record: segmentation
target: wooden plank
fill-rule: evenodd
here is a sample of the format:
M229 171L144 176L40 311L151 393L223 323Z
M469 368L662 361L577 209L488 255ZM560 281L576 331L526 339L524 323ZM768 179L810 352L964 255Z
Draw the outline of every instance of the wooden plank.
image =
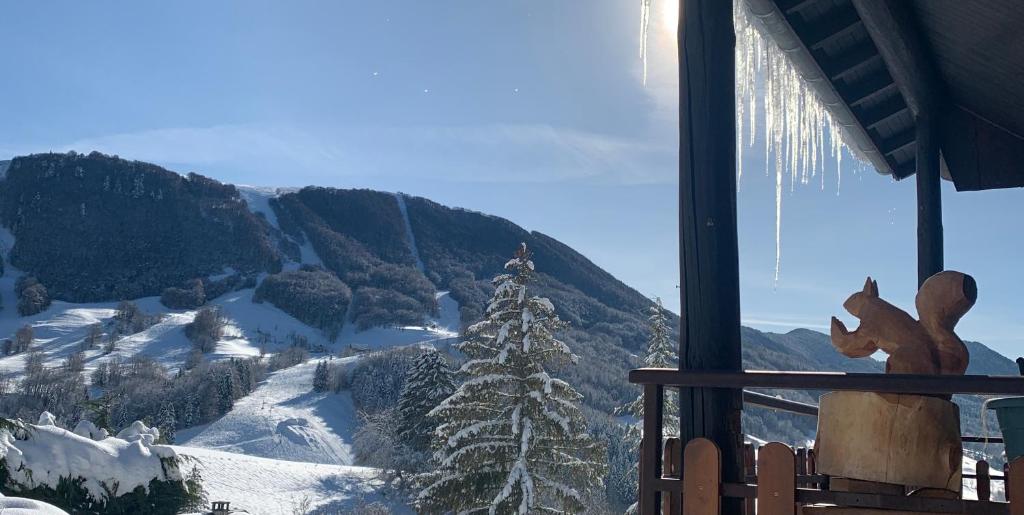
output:
M807 473L812 476L817 473L816 454L813 448L808 450L807 457ZM822 487L821 483L817 481L813 481L810 485L811 488L820 488Z
M1006 496L1010 503L1010 515L1024 515L1024 458L1019 457L1008 463L1008 475L1006 479Z
M997 395L1024 395L1024 377L975 375L949 376L902 374L825 372L776 371L748 371L738 372L703 370L688 370L641 368L629 371L629 381L638 384L656 384L689 387L724 388L755 388L809 390L844 390L935 395L962 394Z
M756 471L755 450L753 444L749 443L744 443L743 454L744 478L750 478L756 476ZM744 499L744 515L756 515L756 497L752 496Z
M942 154L957 191L971 191L1024 186L1024 137L1014 133L960 107L952 106L946 112L940 128Z
M817 416L818 412L818 407L814 405L780 398L747 390L742 391L744 405L751 405L808 416Z
M799 478L807 475L806 463L807 465L807 448L801 447L796 449L796 467L797 485L802 487L807 486L806 482L801 481Z
M794 515L796 510L795 485L796 467L796 459L792 450L786 445L776 442L772 442L760 447L758 455L758 471L757 502L759 515Z
M916 126L917 200L917 240L918 262L918 283L919 287L930 277L944 269L942 211L939 162L939 141L936 122L930 115L915 119Z
M722 467L720 450L713 442L705 438L698 438L688 442L685 448L683 460L683 512L687 515L719 515L722 506L720 492Z
M643 436L641 444L641 453L639 477L639 505L640 513L644 515L655 515L659 510L661 502L661 493L654 486L654 480L661 477L661 457L660 446L662 431L662 417L664 394L664 389L662 385L648 384L644 386L644 405Z
M991 497L991 487L990 468L988 462L984 460L979 460L976 464L976 488L978 500L983 501L988 501Z
M735 35L733 25L732 2L717 0L680 0L678 41L679 75L679 161L680 287L681 320L679 350L681 369L739 371L741 367L738 248L736 215L735 82ZM683 388L680 393L681 423L680 435L683 441L707 437L721 449L723 475L729 482L742 479L741 451L743 436L740 425L741 389ZM742 502L731 501L723 506L723 514L736 515L742 511Z
M679 438L669 438L665 440L663 459L663 477L681 479L682 475L682 457L683 450L681 442ZM680 493L662 493L662 515L682 515L682 501Z
M937 99L943 96L943 84L939 76L935 71L924 43L917 31L908 6L902 3L885 0L853 0L853 4L869 34L886 63L887 68L906 102L915 116L930 113L938 103Z

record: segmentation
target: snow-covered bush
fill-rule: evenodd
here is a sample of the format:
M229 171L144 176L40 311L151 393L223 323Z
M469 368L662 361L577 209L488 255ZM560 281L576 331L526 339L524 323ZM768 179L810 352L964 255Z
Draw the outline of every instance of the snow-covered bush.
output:
M53 416L45 412L37 425L14 422L17 427L0 430L0 489L2 493L44 501L76 513L139 513L172 514L194 506L201 497L201 484L185 477L181 471L182 460L171 447L153 444L160 432L137 421L115 437L104 437L101 431L87 437L52 425Z
M355 405L362 411L373 413L398 404L406 377L418 352L414 350L402 349L391 349L372 354L358 361L346 375Z

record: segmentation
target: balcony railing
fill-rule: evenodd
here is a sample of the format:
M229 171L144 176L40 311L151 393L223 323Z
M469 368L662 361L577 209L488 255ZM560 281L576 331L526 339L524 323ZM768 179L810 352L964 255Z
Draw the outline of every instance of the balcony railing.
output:
M1024 499L1024 459L1013 460L1002 476L989 476L986 462L976 474L963 476L978 479L980 500L942 499L875 494L869 495L827 490L828 478L789 470L786 464L806 463L813 468L813 460L797 460L791 449L788 459L782 444L767 444L774 450L766 455L766 468L762 468L760 455L757 470L775 471L780 465L784 473L750 474L748 468L746 481L739 483L722 482L720 474L708 472L721 470L720 452L711 441L700 438L685 443L677 442L663 450L659 440L652 443L648 435L662 435L662 405L665 387L742 389L755 388L790 390L846 390L888 393L934 395L972 394L983 395L1024 395L1024 378L1005 376L948 376L817 372L729 371L684 371L673 369L637 369L630 372L630 382L644 385L644 437L640 467L640 509L642 514L677 513L696 515L720 513L723 499L743 498L744 514L794 514L797 505L821 503L867 509L893 509L933 513L1024 514L1024 504L1017 506L989 501L988 480L1004 480L1008 499ZM817 416L817 406L777 398L755 392L743 391L744 403L811 416ZM715 484L692 484L679 478L712 477ZM961 439L966 442L982 441L982 437L968 436ZM793 501L774 502L780 496ZM1002 441L991 437L988 442ZM778 477L789 477L780 483Z

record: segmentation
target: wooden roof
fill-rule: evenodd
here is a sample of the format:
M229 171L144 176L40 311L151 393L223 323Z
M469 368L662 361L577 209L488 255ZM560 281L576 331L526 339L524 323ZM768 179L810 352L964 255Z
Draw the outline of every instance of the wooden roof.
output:
M746 0L751 11L814 88L845 131L848 143L880 171L900 179L915 173L915 116L932 117L939 127L943 177L952 180L960 191L1024 186L1024 7L1016 0L909 0Z

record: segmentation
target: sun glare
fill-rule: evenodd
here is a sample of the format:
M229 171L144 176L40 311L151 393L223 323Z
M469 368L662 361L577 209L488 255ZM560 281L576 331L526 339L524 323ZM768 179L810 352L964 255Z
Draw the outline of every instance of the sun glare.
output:
M674 38L677 32L677 27L679 11L679 0L654 0L661 5L659 10L659 14L661 21L662 29L667 33Z

